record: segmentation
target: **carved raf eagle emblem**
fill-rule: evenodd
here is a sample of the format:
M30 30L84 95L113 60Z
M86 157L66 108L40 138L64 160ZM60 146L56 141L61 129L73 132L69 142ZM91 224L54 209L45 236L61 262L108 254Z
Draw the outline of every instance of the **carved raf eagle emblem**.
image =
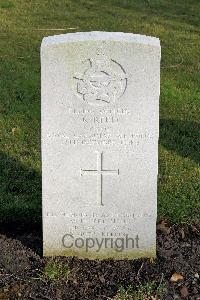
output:
M77 74L73 77L77 80L77 93L88 103L94 105L101 105L112 104L123 95L126 89L127 85L127 76L123 68L120 64L113 60L108 58L104 55L99 54L92 59L88 59L88 65L89 65L83 73L84 74Z

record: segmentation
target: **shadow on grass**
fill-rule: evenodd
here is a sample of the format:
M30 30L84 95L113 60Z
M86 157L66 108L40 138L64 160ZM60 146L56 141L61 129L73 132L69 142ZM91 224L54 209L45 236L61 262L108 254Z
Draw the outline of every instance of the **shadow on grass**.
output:
M0 233L12 238L16 238L22 241L22 243L40 253L42 248L42 211L41 207L42 201L41 194L41 176L39 172L25 166L15 159L10 157L4 153L0 151L0 229L1 227Z
M16 238L22 241L27 246L33 249L38 253L41 253L42 247L42 204L41 177L41 173L25 166L15 159L12 158L0 151L0 224L1 228L0 233L5 234L9 237ZM187 157L198 163L200 162L199 146L200 136L200 124L193 122L188 122L171 119L160 119L160 143L168 149L176 152L183 157Z
M160 144L170 150L176 151L180 155L185 158L191 159L197 163L200 163L200 154L199 150L200 144L200 124L196 122L190 122L172 119L160 119L160 136L159 140Z

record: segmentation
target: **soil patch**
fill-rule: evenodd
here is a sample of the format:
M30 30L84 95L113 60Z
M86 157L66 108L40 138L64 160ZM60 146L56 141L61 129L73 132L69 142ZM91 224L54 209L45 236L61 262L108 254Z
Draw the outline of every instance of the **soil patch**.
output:
M2 235L0 235L0 299L26 299L79 300L107 300L116 299L122 300L116 296L120 285L126 289L130 286L138 287L143 285L148 282L155 282L157 289L161 284L165 286L165 292L160 299L174 300L175 299L189 299L200 300L200 228L196 226L179 227L175 226L168 227L162 224L158 224L157 239L157 259L154 261L147 259L117 261L109 260L100 261L80 260L76 258L55 258L56 261L68 266L70 272L69 276L60 278L55 280L45 275L45 266L53 259L49 258L42 258L41 254L42 250L42 239L41 230L37 228L28 228L28 232L23 228L2 228ZM159 299L150 297L149 299Z

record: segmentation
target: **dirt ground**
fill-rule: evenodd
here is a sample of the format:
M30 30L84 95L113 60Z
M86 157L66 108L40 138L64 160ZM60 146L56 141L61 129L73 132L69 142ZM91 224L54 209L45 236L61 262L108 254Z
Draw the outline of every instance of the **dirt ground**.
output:
M157 259L154 261L147 259L117 261L109 260L100 261L80 260L76 258L56 258L69 267L70 273L68 277L54 280L44 275L44 269L50 258L43 258L41 254L42 250L42 238L41 229L36 226L22 228L14 226L1 227L0 244L0 299L35 299L39 300L46 299L58 300L62 299L71 300L71 299L78 300L101 300L122 299L117 296L119 287L122 286L126 289L130 286L138 287L148 282L154 281L158 288L161 284L166 287L165 292L161 298L157 298L155 295L144 299L189 299L200 300L200 226L187 226L183 227L173 226L168 226L163 222L157 227ZM132 300L134 298L123 298Z

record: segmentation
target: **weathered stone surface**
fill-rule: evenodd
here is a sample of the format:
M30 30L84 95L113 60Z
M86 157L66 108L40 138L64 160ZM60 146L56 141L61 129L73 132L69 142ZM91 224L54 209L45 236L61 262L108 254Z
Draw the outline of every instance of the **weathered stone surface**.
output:
M122 33L91 32L83 33L67 34L44 38L41 49L42 81L42 155L44 255L76 255L83 258L136 258L144 256L149 257L155 257L156 233L158 141L160 70L160 44L158 38Z

